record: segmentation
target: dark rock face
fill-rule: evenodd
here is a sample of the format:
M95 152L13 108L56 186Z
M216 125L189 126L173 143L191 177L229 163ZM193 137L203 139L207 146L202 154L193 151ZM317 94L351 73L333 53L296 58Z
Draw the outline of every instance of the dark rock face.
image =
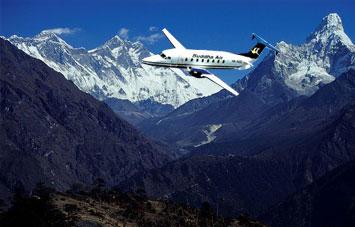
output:
M272 208L260 217L262 219L272 226L278 227L287 226L303 227L304 226L355 226L355 211L354 207L355 187L355 162L353 161L335 169L310 185L303 190L289 197L286 201L279 204ZM355 109L353 107L351 111L352 113ZM351 116L355 116L353 112Z
M0 101L1 123L0 132L0 181L3 186L11 190L17 187L23 187L30 190L39 180L47 183L60 190L66 189L72 184L77 182L85 184L89 184L95 179L99 177L104 179L108 185L114 185L138 172L157 167L170 160L166 152L142 136L126 122L119 119L105 103L97 101L91 96L81 91L72 83L40 61L29 56L12 45L7 41L0 39L0 68L1 74Z

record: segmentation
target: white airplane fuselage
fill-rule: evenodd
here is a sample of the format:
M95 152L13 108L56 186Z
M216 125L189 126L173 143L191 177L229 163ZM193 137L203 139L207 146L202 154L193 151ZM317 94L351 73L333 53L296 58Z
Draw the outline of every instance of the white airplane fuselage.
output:
M159 55L154 55L147 57L143 59L143 63L149 65L164 67L184 68L186 69L194 67L202 68L207 69L238 69L243 70L252 67L252 63L254 62L254 59L236 54L228 52L222 51L202 50L186 49L169 49L164 51Z
M165 50L159 55L154 55L144 58L142 62L144 64L160 67L165 67L172 68L173 71L180 71L182 70L173 68L179 68L186 69L191 76L198 78L206 78L228 91L236 96L240 94L212 73L206 69L234 69L243 70L248 69L253 66L252 63L258 58L265 47L278 51L275 47L268 43L260 37L253 33L252 39L257 38L258 42L248 53L235 54L230 52L221 51L203 50L187 49L174 37L165 29L161 30L175 48Z

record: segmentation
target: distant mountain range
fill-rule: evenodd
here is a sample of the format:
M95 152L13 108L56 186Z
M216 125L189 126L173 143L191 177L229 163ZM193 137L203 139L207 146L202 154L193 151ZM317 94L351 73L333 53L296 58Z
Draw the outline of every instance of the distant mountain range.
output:
M55 71L39 60L31 57L5 40L0 39L0 70L1 74L0 113L0 157L0 197L6 196L10 192L20 189L25 190L30 190L40 181L50 185L59 190L65 190L75 183L90 184L97 178L102 178L111 186L115 185L136 173L160 166L171 159L170 153L164 148L148 140L124 120L119 119L106 104L79 90L72 82L65 79L62 74Z
M52 32L46 30L31 38L24 38L14 35L7 39L17 47L33 57L41 60L55 70L63 74L67 79L71 80L83 91L89 93L100 100L110 98L125 99L137 104L149 100L161 104L167 104L175 108L192 99L216 93L220 88L206 79L201 80L183 75L178 75L169 69L153 67L141 64L141 60L145 57L152 55L139 41L133 42L123 39L116 35L102 45L92 50L72 47L57 35Z

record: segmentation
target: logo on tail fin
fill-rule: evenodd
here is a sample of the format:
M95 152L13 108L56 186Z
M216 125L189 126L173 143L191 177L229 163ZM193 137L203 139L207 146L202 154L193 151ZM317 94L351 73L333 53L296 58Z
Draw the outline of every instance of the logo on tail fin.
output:
M258 47L254 47L251 51L252 55L253 54L259 55L259 52L260 48Z

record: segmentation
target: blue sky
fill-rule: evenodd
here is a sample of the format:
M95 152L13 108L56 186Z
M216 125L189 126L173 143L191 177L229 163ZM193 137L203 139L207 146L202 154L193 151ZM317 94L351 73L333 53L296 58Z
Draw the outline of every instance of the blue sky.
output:
M187 47L205 49L225 50L238 52L247 50L253 43L250 39L250 35L253 31L273 43L283 40L289 43L301 44L320 22L323 17L332 12L336 12L341 16L346 32L352 40L355 36L355 0L299 0L295 1L277 0L262 1L250 0L239 1L235 0L189 0L132 0L128 1L110 0L91 1L87 0L0 0L0 34L7 37L16 34L20 36L33 36L45 29L62 28L69 28L66 34L61 34L62 38L75 47L83 47L90 49L100 45L120 31L131 40L141 39L146 44L147 48L156 53L163 49L170 48L169 42L160 36L159 30L164 27L168 28L173 35ZM245 73L234 71L216 71L226 82L231 83Z

